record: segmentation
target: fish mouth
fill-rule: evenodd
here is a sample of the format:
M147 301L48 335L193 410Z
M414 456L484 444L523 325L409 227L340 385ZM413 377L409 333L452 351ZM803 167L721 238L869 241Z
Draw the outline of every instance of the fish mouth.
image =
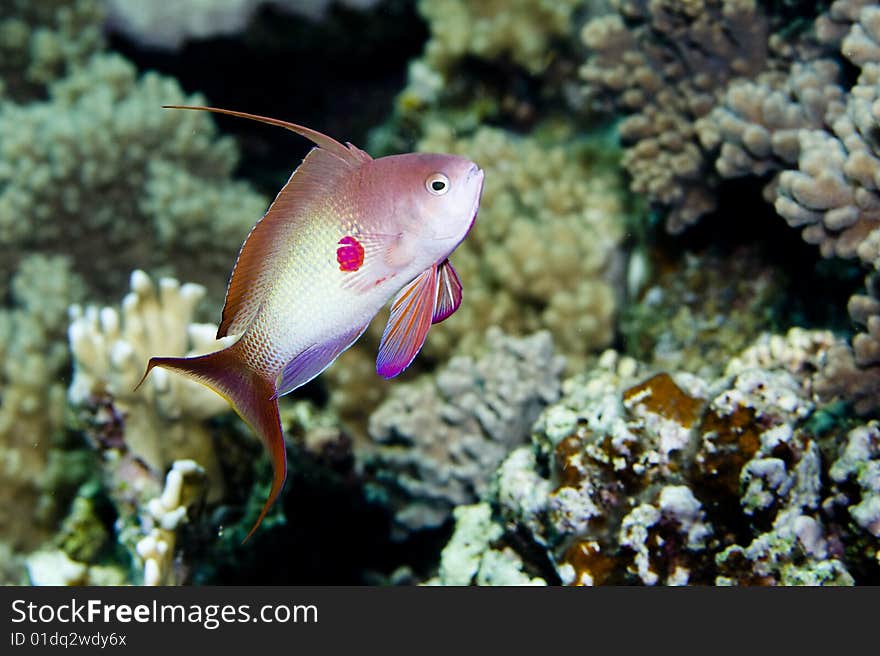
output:
M468 233L473 226L479 210L484 184L484 171L476 165L474 165L475 170L468 177L469 180L475 174L479 175L479 189L476 196L472 212L472 216L465 235Z

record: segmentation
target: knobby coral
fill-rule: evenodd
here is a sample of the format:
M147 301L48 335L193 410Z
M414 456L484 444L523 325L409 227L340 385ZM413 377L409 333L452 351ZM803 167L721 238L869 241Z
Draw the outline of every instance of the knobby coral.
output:
M564 360L554 354L552 339L546 331L522 338L509 337L495 327L487 333L484 353L477 358L456 356L433 377L398 385L370 418L369 432L376 445L360 455L364 466L393 511L396 527L401 533L443 525L454 506L473 502L483 493L490 474L510 450L527 438L531 425L543 407L557 399Z
M829 408L816 400L815 388L818 366L838 340L830 332L794 330L785 335L765 335L729 363L722 377L706 379L684 372L654 374L643 364L608 350L591 371L564 382L562 399L545 410L535 425L531 445L516 448L498 468L486 498L491 550L513 549L517 572L539 571L545 580L574 584L638 582L644 584L851 584L856 574L876 566L876 427L872 423L848 432L845 425L827 421ZM447 568L458 562L468 583L479 573L479 554L466 557L459 544L461 554L443 553Z

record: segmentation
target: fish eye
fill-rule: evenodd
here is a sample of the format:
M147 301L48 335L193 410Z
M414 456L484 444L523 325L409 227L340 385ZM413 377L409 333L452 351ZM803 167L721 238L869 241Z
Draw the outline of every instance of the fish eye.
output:
M427 177L425 184L426 188L431 194L439 196L445 194L449 188L449 179L443 173L433 173Z

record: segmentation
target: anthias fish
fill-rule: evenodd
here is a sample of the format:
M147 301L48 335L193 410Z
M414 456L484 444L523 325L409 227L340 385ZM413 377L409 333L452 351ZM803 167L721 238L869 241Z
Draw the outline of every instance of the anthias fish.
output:
M362 335L372 318L396 294L378 352L376 372L387 379L396 376L410 364L423 345L431 325L449 317L461 304L462 285L448 258L469 232L477 215L483 182L483 171L470 160L453 155L412 153L374 159L350 143L343 144L312 129L274 119L218 108L170 106L174 109L197 109L251 119L283 127L311 140L315 144L245 240L231 275L217 336L241 335L235 343L221 351L190 358L152 357L143 378L156 366L183 373L221 394L262 439L272 458L274 469L273 485L261 513L245 539L250 538L281 491L286 475L286 457L277 399L315 378Z

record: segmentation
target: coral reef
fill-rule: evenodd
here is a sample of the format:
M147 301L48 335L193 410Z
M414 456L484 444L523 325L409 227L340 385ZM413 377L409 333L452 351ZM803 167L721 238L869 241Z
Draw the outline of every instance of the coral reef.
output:
M780 173L775 202L776 211L793 227L801 228L804 241L818 245L823 257L857 258L872 270L866 281L868 295L856 294L850 299L848 307L851 318L866 329L853 339L852 354L841 348L830 364L828 391L843 392L856 399L858 411L866 412L877 407L877 381L880 373L880 307L876 285L876 272L880 264L879 233L877 228L879 202L877 174L880 169L880 155L875 134L878 122L877 89L880 82L880 8L861 2L835 2L817 28L821 39L840 48L841 53L861 70L857 82L846 94L845 107L827 111L822 126L803 125L798 134L800 150L796 168Z
M595 18L584 26L581 37L591 54L581 69L587 101L596 108L617 108L631 115L620 123L620 137L627 148L622 162L632 177L631 188L667 210L667 228L677 233L715 208L711 161L699 142L695 122L709 114L733 78L754 76L767 66L769 21L755 0L709 0L685 3L618 0L612 4L618 12Z
M564 361L553 353L553 342L548 333L542 332L523 338L508 337L497 328L488 330L484 355L477 357L455 356L434 377L396 386L387 399L370 418L369 432L377 447L361 455L367 473L379 487L375 493L384 497L394 513L395 527L402 533L439 526L445 522L454 506L474 502L483 493L490 474L512 448L526 440L532 423L544 406L556 400Z
M100 24L103 19L102 0L44 0L35 3L28 0L7 0L0 9L0 99L10 99L20 102L40 97L49 83L63 76L104 46Z
M854 400L861 413L875 408L880 352L880 313L875 272L879 261L876 234L878 149L875 141L877 88L880 74L880 10L871 2L840 0L815 20L814 30L789 28L771 9L747 0L717 0L695 3L677 13L667 3L617 2L616 12L587 23L582 37L593 52L582 70L588 97L600 104L635 113L620 124L620 135L627 147L623 163L633 176L632 188L666 211L666 228L676 233L715 209L716 190L721 178L756 177L767 183L763 194L790 226L800 228L805 242L818 245L824 257L857 258L872 270L866 283L868 294L850 298L850 315L866 329L854 338L852 354L841 347L828 359L825 392ZM856 84L848 90L844 59L861 70Z
M372 50L401 15L413 21L415 8L390 0L222 0L177 6L116 0L8 0L0 10L0 494L0 582L15 584L179 584L307 577L446 585L824 585L880 582L880 230L880 7L866 0L561 0L420 0L412 34L431 32L387 121L371 136L370 153L438 151L467 155L487 172L480 217L452 258L464 284L464 304L431 332L415 367L394 382L376 379L374 361L382 319L320 379L280 407L291 462L289 488L244 554L238 544L264 501L272 468L223 399L188 379L157 369L135 390L149 356L197 354L221 347L198 305L217 307L237 248L268 203L252 186L288 174L291 162L253 165L267 144L242 132L239 145L218 133L208 114L160 109L161 105L201 103L207 65L172 52L263 38L267 53L290 33L263 24L293 12L337 37L370 24L352 52ZM265 80L315 85L308 102L338 125L357 113L362 127L390 109L368 93L353 110L348 78L325 84L266 62ZM761 207L760 189L783 234L791 226L829 262L818 266L836 278L818 299L791 299L811 289L811 249L776 256L776 229L737 214ZM846 307L858 334L847 344L842 306L862 268L869 275ZM389 95L400 83L401 68L380 81ZM129 285L121 306L104 307Z
M133 66L116 55L98 55L69 75L49 84L49 100L24 104L4 103L0 109L0 246L4 272L15 266L21 252L33 250L67 253L92 288L102 293L121 291L123 280L119 274L136 266L166 268L171 261L182 275L215 284L214 295L219 298L231 262L246 233L266 208L266 201L243 183L230 183L229 176L236 162L236 152L230 139L217 139L211 119L200 113L160 109L164 103L198 103L201 99L184 95L175 81L149 72L139 79Z
M876 567L872 554L876 553L876 425L853 428L846 439L844 425L825 421L829 407L817 400L815 386L820 363L839 340L827 332L795 329L785 336L767 334L730 361L723 375L706 379L684 372L652 374L650 367L612 351L606 352L589 372L565 381L561 400L545 409L535 426L531 445L516 448L498 468L478 517L494 551L512 549L519 571L537 571L546 580L574 584L640 583L645 584L853 584L857 575ZM474 540L470 553L450 542L450 567L472 581L487 547ZM458 531L467 532L476 510L457 513ZM839 521L838 507L849 513L853 523Z
M46 532L57 518L59 500L53 493L53 486L64 476L61 451L54 447L64 424L65 396L63 377L68 361L64 338L68 304L80 300L83 292L83 283L71 269L69 257L30 255L23 260L11 284L12 306L0 310L0 489L5 502L0 511L0 533L16 548L32 548L47 536Z
M145 467L154 480L160 480L172 462L193 458L206 472L210 500L218 500L222 495L224 485L210 429L205 420L230 411L228 402L209 389L187 378L157 368L136 390L150 357L158 354L172 356L196 355L216 350L231 340L215 340L216 325L192 323L196 307L206 291L201 286L190 283L182 285L174 279L162 278L156 286L142 270L131 274L131 291L123 300L121 308L73 307L69 335L74 371L68 394L69 402L79 413L86 432L116 470L115 478L126 481L121 471Z

